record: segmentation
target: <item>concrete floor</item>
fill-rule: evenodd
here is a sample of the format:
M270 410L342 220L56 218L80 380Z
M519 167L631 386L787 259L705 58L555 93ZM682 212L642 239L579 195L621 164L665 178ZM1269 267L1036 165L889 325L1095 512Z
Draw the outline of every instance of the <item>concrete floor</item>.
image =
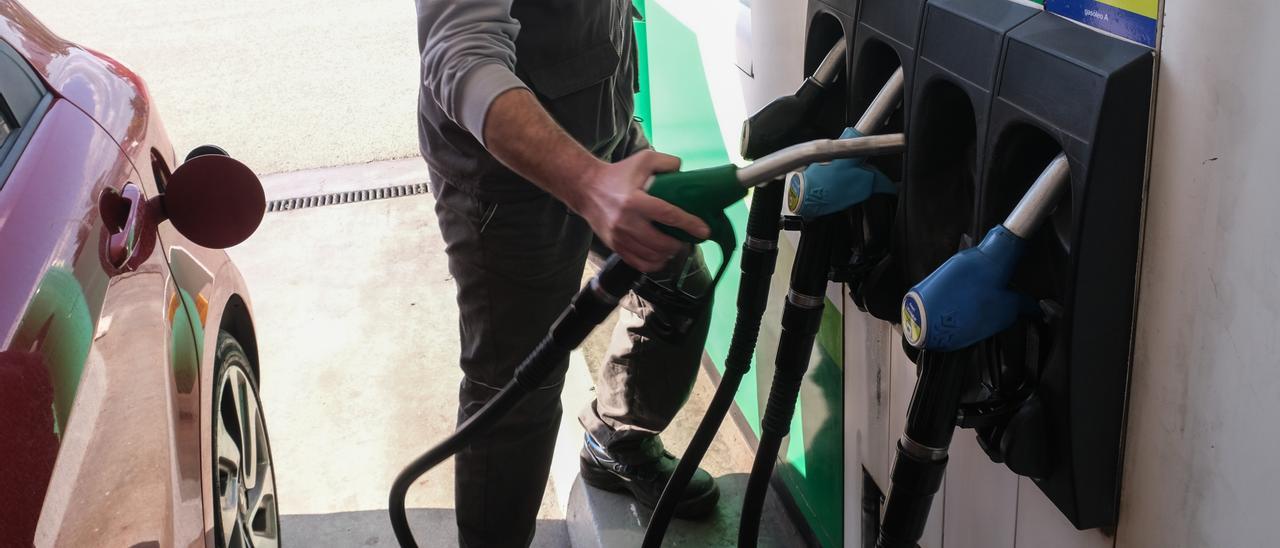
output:
M261 174L417 156L416 111L418 64L414 3L408 0L270 0L222 0L215 2L196 0L22 0L22 4L61 36L112 56L140 74L149 85L153 105L162 116L180 158L195 145L215 142Z

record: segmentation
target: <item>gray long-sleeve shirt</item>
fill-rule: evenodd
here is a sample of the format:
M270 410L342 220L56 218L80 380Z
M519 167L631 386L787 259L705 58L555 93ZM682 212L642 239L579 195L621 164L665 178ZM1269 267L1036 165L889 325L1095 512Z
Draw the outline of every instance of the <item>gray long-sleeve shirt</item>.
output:
M492 102L500 94L511 89L528 87L515 74L516 52L515 41L520 31L520 23L510 15L512 0L417 0L419 41L423 71L423 85L437 100L444 113L483 144L483 133L485 117Z
M495 97L513 88L528 88L563 130L600 158L608 158L635 145L630 139L636 78L636 48L631 20L635 13L630 0L417 0L421 85L419 100L419 138L433 181L445 181L486 199L515 199L541 191L492 156L483 142L486 117Z

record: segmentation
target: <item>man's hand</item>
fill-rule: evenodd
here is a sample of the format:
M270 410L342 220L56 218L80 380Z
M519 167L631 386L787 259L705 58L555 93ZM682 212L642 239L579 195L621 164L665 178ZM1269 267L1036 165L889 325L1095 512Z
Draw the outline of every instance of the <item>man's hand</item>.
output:
M597 235L630 265L644 272L660 270L684 245L678 240L658 230L653 222L680 229L698 238L709 238L710 228L699 219L671 204L647 194L642 187L656 173L678 170L680 163L679 158L650 151L643 151L612 165L596 158L559 127L528 90L512 89L498 96L489 108L484 126L485 144L491 153L510 168L553 195L586 219Z
M652 272L660 269L676 255L684 244L678 240L658 230L654 222L676 228L702 239L709 237L710 229L702 220L667 202L649 195L642 188L653 174L678 170L680 158L647 150L614 164L602 163L584 175L583 187L571 206L586 219L597 236L630 265L644 272Z

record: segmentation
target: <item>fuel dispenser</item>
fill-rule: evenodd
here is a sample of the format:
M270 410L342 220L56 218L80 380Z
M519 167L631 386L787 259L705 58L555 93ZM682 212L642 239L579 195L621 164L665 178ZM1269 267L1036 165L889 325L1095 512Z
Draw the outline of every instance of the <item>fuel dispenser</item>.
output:
M1123 423L1127 390L1153 58L1152 51L1008 0L811 0L804 66L812 75L793 96L782 97L745 124L743 156L757 160L746 167L726 166L658 176L647 190L706 220L726 258L737 244L722 210L757 185L745 244L738 320L725 371L739 379L751 362L776 256L784 173L820 161L789 181L799 185L791 210L803 213L807 185L849 181L859 188L851 197L820 196L807 218L782 224L802 231L760 445L743 508L739 545L754 546L761 502L810 357L827 280L846 282L856 305L876 318L902 323L904 346L919 368L882 518L878 488L861 497L879 547L915 546L946 468L947 451L956 426L973 428L989 458L1032 480L1078 529L1101 527L1116 523ZM640 277L615 257L579 294L505 389L450 437L407 467L395 481L390 502L393 526L402 545L413 546L402 504L409 485L488 426L601 321ZM667 491L681 490L728 409L737 383L722 385ZM656 508L644 546L659 546L674 497L664 496ZM845 130L851 112L863 113L855 127Z
M866 157L852 157L807 167L807 174L791 174L788 179L788 208L800 216L801 234L782 319L782 330L775 360L774 375L761 425L761 435L744 497L739 528L738 547L756 547L764 500L783 439L789 433L801 385L807 370L824 308L824 295L828 281L839 275L846 262L842 258L847 236L845 211L865 202L871 195L896 193L896 188L882 173L864 167ZM903 90L902 72L893 73L855 125L844 132L841 138L857 138L881 129L890 115L898 110ZM798 189L796 181L808 178Z
M1128 379L1153 62L1152 50L1097 32L1055 15L1001 0L933 0L926 5L908 117L907 169L901 192L895 255L902 257L905 276L918 282L901 302L903 339L919 369L880 530L877 546L914 546L919 539L946 466L948 446L956 426L975 429L981 447L991 459L1032 480L1077 529L1087 529L1116 524L1123 429Z

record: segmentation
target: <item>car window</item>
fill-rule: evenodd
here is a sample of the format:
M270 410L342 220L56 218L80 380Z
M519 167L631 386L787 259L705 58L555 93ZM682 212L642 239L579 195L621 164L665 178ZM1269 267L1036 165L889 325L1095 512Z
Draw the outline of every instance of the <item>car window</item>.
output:
M43 83L20 55L6 43L0 41L0 187L6 180L14 162L32 133L51 98Z

